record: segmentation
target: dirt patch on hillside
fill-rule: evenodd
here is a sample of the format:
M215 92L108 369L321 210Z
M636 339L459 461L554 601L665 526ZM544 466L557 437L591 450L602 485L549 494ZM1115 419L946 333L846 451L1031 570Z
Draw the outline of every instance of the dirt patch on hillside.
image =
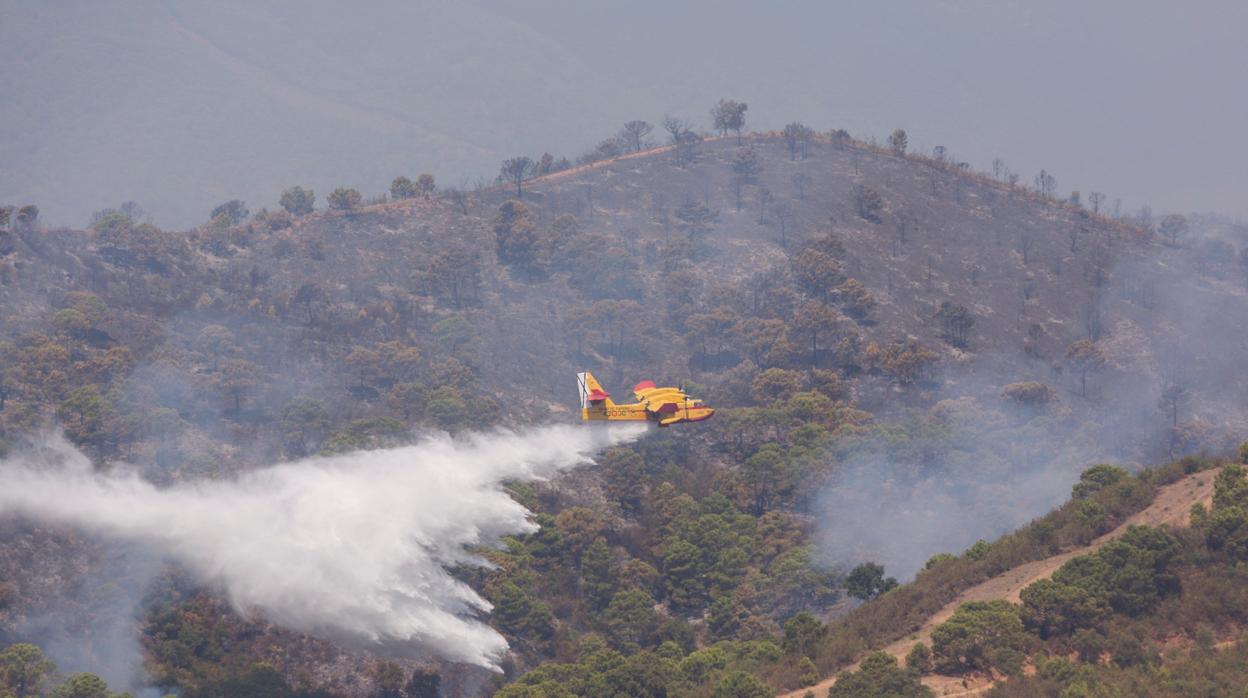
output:
M887 645L884 650L902 661L916 642L931 643L931 633L934 628L950 618L959 606L970 601L1006 600L1018 604L1021 591L1035 581L1049 577L1070 558L1093 552L1109 541L1121 535L1132 525L1169 526L1187 526L1190 508L1196 503L1211 504L1215 473L1207 471L1194 474L1161 488L1150 505L1130 517L1121 525L1086 546L1044 559L1023 564L966 590L928 619L917 633ZM990 689L992 682L986 679L969 679L932 675L922 681L939 696L976 695ZM800 698L809 690L821 698L835 682L834 676L813 686L782 694L781 698ZM856 664L846 668L852 670L858 668Z

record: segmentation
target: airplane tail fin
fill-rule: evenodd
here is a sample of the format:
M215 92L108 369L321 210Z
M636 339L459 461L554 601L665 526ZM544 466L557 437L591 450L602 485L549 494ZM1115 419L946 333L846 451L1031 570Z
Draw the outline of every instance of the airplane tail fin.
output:
M590 372L582 372L577 374L581 406L583 410L593 406L605 405L609 406L614 404L611 400L609 394L601 386Z

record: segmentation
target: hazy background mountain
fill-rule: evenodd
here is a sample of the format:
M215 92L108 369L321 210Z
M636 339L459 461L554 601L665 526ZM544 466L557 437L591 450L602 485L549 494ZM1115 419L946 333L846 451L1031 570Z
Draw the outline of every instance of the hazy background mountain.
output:
M231 197L271 206L282 188L299 182L323 193L341 183L380 193L395 175L431 171L446 185L495 176L498 160L515 153L576 155L632 117L656 121L668 111L707 124L706 107L722 95L747 101L752 128L779 128L792 119L881 138L895 125L909 129L914 151L941 144L982 170L999 154L1027 181L1042 167L1057 174L1060 189L1103 190L1132 208L1146 202L1161 210L1220 210L1242 216L1248 144L1224 138L1248 118L1248 97L1219 77L1248 70L1248 49L1237 34L1248 20L1248 6L1228 1L1075 3L963 2L874 4L698 2L671 4L648 0L608 6L567 1L416 3L389 0L356 6L324 1L252 3L232 0L207 6L151 0L41 4L2 0L0 9L0 202L38 204L50 224L82 225L93 210L136 199L164 226L183 226L202 221L213 206Z

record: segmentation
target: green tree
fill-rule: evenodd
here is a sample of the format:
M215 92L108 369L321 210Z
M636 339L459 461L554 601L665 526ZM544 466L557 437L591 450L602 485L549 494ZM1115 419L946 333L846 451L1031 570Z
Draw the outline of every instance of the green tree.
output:
M865 562L852 569L846 580L846 591L850 596L863 600L873 599L897 586L897 580L892 577L885 577L883 566L873 562Z
M783 629L784 634L783 647L786 654L804 656L810 656L827 634L827 627L811 614L805 612L801 612L794 615L784 622Z
M491 595L491 600L494 605L492 617L496 624L505 631L514 635L519 635L523 633L534 606L533 601L529 594L512 581L503 581Z
M702 567L701 563L702 555L698 548L687 541L678 538L666 544L663 559L664 582L669 600L674 607L683 610L689 610L701 607L705 600L706 589L701 573Z
M1206 526L1206 542L1210 549L1223 552L1235 560L1248 560L1248 511L1237 505L1231 505L1215 509Z
M424 413L427 418L440 428L448 430L456 430L464 428L467 424L470 414L467 402L462 395L454 386L443 385L430 392L427 400L424 404Z
M564 541L565 552L572 561L578 561L585 550L601 536L605 529L605 525L599 513L588 507L575 506L566 508L557 515L555 520Z
M905 659L906 668L921 674L929 673L932 669L932 658L930 649L924 642L916 642L908 654Z
M1179 579L1171 567L1181 552L1181 545L1174 536L1162 529L1144 526L1130 526L1123 535L1103 546L1096 554L1104 561L1107 572L1104 580L1109 590L1109 602L1116 612L1139 616L1152 611L1161 598L1179 591Z
M745 113L749 106L745 103L721 98L711 110L712 121L715 129L723 136L730 131L736 132L738 143L741 143L741 133L745 126Z
M656 604L655 599L643 590L634 588L616 592L603 615L603 624L613 644L623 652L632 653L643 647L651 646L655 640L659 618L654 608Z
M1083 471L1080 476L1080 480L1073 486L1071 495L1073 499L1081 499L1086 498L1108 487L1126 479L1130 475L1125 469L1109 464L1096 464Z
M595 611L601 610L610 602L615 591L610 550L603 538L599 537L587 548L581 557L580 569L585 599Z
M250 213L243 201L238 199L234 199L223 203L214 208L210 214L209 220L215 223L219 223L228 226L234 226L240 224L250 216Z
M858 672L844 672L839 675L835 683L828 693L828 698L925 698L932 695L931 691L921 684L919 672L900 668L896 658L886 652L874 651L862 660Z
M394 179L390 186L390 197L394 200L402 200L416 197L419 193L417 184L409 178L405 176L399 176Z
M958 674L995 669L1011 675L1020 671L1027 639L1019 613L1019 608L1005 600L969 602L959 607L950 619L933 630L932 636L934 664L937 670L944 673Z
M99 393L98 388L92 384L74 390L61 403L59 412L66 425L66 431L72 440L80 444L93 444L102 449L106 433L106 428L112 408L110 401Z
M727 673L717 684L713 693L713 698L771 698L772 692L768 686L752 674L741 670L735 670Z
M429 173L423 173L418 176L416 183L416 191L426 199L430 198L436 189L435 179L433 175Z
M792 487L792 470L783 450L778 444L770 443L762 446L746 461L741 470L742 478L751 495L753 502L752 512L756 515L761 515L772 507L777 496L788 492Z
M55 669L54 663L43 654L39 647L26 643L16 643L0 651L0 686L12 692L16 698L26 698L40 695L41 687Z
M1068 635L1082 628L1097 627L1111 614L1107 599L1083 586L1062 583L1051 579L1043 579L1026 586L1019 595L1023 606L1021 617L1025 625L1044 639L1054 636Z
M601 471L604 475L606 494L618 503L626 513L634 514L640 511L645 492L645 480L644 475L645 463L643 457L632 449L620 447L608 450L598 460Z
M88 673L74 673L66 681L52 690L51 698L112 698L107 685L98 675Z
M362 203L362 196L359 191L352 188L344 187L337 187L327 198L327 203L332 210L344 211L349 212L359 207Z
M296 186L282 192L279 203L291 216L300 216L308 214L314 210L315 198L314 190L305 189L300 186Z
M1239 464L1227 464L1222 467L1214 481L1214 494L1212 503L1214 511L1233 506L1248 508L1248 480L1245 476L1245 468Z

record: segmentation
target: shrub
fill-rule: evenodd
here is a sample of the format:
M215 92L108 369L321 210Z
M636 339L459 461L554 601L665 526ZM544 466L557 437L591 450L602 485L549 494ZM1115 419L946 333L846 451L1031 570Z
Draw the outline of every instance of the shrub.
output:
M1030 407L1036 407L1048 404L1057 399L1057 394L1052 388L1043 383L1035 381L1026 381L1007 384L1002 391L1002 397L1018 404Z

